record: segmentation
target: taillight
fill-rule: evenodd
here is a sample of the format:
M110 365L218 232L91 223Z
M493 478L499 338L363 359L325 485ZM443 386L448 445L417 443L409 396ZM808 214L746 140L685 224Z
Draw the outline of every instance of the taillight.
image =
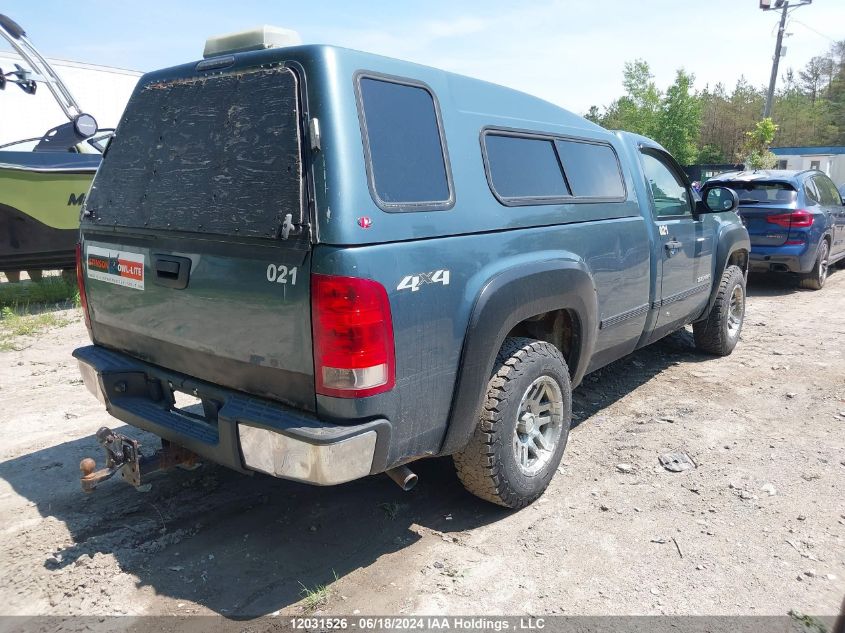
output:
M80 303L83 311L86 327L89 331L90 335L90 318L88 310L88 305L86 292L84 274L83 253L81 243L76 243L76 268L77 282L80 299Z
M316 390L319 394L338 397L365 397L393 389L395 381L395 362L392 320L389 302L385 288L377 282L367 279L315 274L312 278L312 318Z
M806 228L812 226L814 219L813 214L805 210L797 210L789 213L770 215L765 219L769 223L775 224L784 228Z

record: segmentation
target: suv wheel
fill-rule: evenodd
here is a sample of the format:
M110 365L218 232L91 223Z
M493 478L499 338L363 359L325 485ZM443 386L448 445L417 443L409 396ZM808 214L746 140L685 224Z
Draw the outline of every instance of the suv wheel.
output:
M527 338L507 338L498 354L493 374L490 379L478 424L467 446L453 456L458 476L468 491L485 500L510 508L521 508L536 500L546 489L560 462L568 437L571 420L571 389L568 368L559 350L549 343Z
M746 286L745 277L741 269L736 266L728 266L723 273L715 302L708 316L705 320L693 323L693 331L695 344L698 349L713 354L721 356L729 355L733 350L738 342L744 319L745 311Z
M819 247L817 258L812 271L801 279L800 287L807 289L819 290L824 286L828 273L828 268L829 246L827 240L823 239Z

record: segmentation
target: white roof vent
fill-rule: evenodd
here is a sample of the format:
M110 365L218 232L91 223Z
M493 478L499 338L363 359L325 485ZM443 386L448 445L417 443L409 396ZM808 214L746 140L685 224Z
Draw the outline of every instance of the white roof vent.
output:
M294 30L267 25L263 25L252 29L211 37L206 40L203 57L207 58L227 54L298 45L302 43L300 35Z

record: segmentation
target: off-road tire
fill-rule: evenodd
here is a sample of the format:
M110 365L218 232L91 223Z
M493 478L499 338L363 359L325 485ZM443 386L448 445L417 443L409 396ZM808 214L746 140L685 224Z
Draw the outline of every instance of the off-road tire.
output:
M571 423L571 385L567 365L560 351L549 343L527 338L507 338L497 354L493 374L489 380L478 423L470 440L463 450L453 455L458 477L469 492L487 501L513 509L521 508L533 502L545 491L559 464L566 444ZM560 435L547 461L535 475L527 476L518 466L513 443L520 406L530 387L541 377L551 378L560 387Z
M715 302L706 319L693 323L694 343L699 350L715 355L726 356L732 352L739 340L745 313L745 292L746 286L745 277L740 267L731 265L727 267L723 273L717 293ZM735 321L736 313L732 309L732 298L734 299L738 287L741 300L741 310L738 326Z
M815 290L821 290L823 287L827 278L828 272L829 244L827 240L823 239L820 243L816 260L811 272L803 276L799 284L801 288Z

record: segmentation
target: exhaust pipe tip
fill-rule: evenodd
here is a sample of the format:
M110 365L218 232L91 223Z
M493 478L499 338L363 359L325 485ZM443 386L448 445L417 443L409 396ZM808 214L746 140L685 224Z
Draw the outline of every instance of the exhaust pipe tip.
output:
M389 470L385 473L403 490L407 492L414 488L418 481L418 476L406 466L403 465Z

